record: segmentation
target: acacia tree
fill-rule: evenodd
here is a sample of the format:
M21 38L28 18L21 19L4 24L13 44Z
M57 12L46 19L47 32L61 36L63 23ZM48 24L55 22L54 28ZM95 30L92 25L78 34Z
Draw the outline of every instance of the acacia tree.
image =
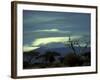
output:
M27 52L22 53L27 56L28 62L31 64L32 59L37 57L41 54L38 52L31 51ZM24 58L23 57L23 59L24 59Z
M77 54L77 52L75 48L77 46L79 49L79 53L81 53L85 51L88 47L90 45L90 41L87 39L86 39L85 35L84 38L80 39L72 39L70 35L67 37L69 37L68 41L64 42L64 44L65 46L70 48L73 52L75 54Z
M64 44L65 46L70 48L72 51L72 53L69 53L64 56L64 58L63 62L65 65L66 66L81 66L86 63L88 62L86 61L85 62L81 55L80 53L86 53L84 52L89 45L90 43L88 38L87 40L85 36L85 38L77 39L75 39L71 38L70 34L69 37L68 41L64 42ZM76 47L78 47L78 52L77 51ZM86 57L84 57L85 59L86 60ZM76 53L78 53L79 51L79 54ZM89 61L88 63L90 63ZM90 58L89 57L89 59L90 59Z
M60 56L60 54L56 52L47 51L45 54L39 56L38 58L42 57L43 59L44 57L45 62L50 63L54 62L55 60L55 56Z

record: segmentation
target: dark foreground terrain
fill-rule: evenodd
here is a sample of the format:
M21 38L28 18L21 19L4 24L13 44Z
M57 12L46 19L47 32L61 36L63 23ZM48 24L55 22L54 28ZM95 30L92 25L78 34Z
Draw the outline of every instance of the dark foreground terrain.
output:
M44 68L59 67L68 67L83 66L90 66L91 64L91 56L90 53L92 53L88 50L82 53L78 54L78 53L69 52L65 53L65 51L63 55L61 55L63 54L56 51L52 51L48 50L43 53L35 51L24 52L23 55L23 69L29 69L40 68Z

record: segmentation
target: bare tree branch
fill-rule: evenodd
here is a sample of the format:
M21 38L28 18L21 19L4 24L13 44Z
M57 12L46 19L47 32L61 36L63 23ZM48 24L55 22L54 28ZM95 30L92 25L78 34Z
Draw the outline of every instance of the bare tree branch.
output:
M69 37L68 41L64 42L64 43L67 48L67 45L70 49L71 47L71 50L75 53L73 54L77 54L77 52L75 48L77 46L79 49L79 53L81 53L85 51L86 49L86 47L87 49L89 45L89 41L84 39L80 40L82 39L78 40L80 39L71 40L71 36L69 34L68 38ZM83 44L84 44L84 45L83 46ZM82 49L82 47L83 47L83 48Z

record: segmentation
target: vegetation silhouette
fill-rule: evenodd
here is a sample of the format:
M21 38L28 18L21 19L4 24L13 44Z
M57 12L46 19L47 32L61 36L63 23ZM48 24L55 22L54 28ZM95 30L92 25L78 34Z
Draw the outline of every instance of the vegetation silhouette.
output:
M77 40L73 40L72 41L71 36L69 36L69 40L63 43L67 49L68 46L71 50L72 51L68 53L66 50L66 54L63 56L60 55L62 54L54 51L47 50L44 54L41 54L41 52L36 52L33 50L34 51L24 52L23 55L24 55L23 58L23 69L27 69L38 68L42 68L57 67L69 67L84 66L90 66L91 64L91 54L90 49L87 53L87 51L84 51L88 48L89 44L89 41L83 40L84 41ZM79 49L79 52L77 52L76 47L75 49L76 45ZM84 46L80 46L82 45L79 43L84 43Z

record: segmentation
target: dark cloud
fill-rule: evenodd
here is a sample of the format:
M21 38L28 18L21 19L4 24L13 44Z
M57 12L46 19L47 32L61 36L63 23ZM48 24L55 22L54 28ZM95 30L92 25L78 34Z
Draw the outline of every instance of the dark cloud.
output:
M90 23L91 25L90 20L90 14L83 13L79 13L63 12L56 12L42 11L38 11L24 10L23 13L23 43L24 45L29 44L35 40L39 38L54 37L65 37L69 35L68 31L69 32L70 32L71 35L82 36L86 35L85 36L85 38L91 39L90 38L90 25L91 27ZM41 31L41 30L51 30L53 29L57 29L60 31L43 31L45 32ZM40 31L38 31L36 30L40 30Z

